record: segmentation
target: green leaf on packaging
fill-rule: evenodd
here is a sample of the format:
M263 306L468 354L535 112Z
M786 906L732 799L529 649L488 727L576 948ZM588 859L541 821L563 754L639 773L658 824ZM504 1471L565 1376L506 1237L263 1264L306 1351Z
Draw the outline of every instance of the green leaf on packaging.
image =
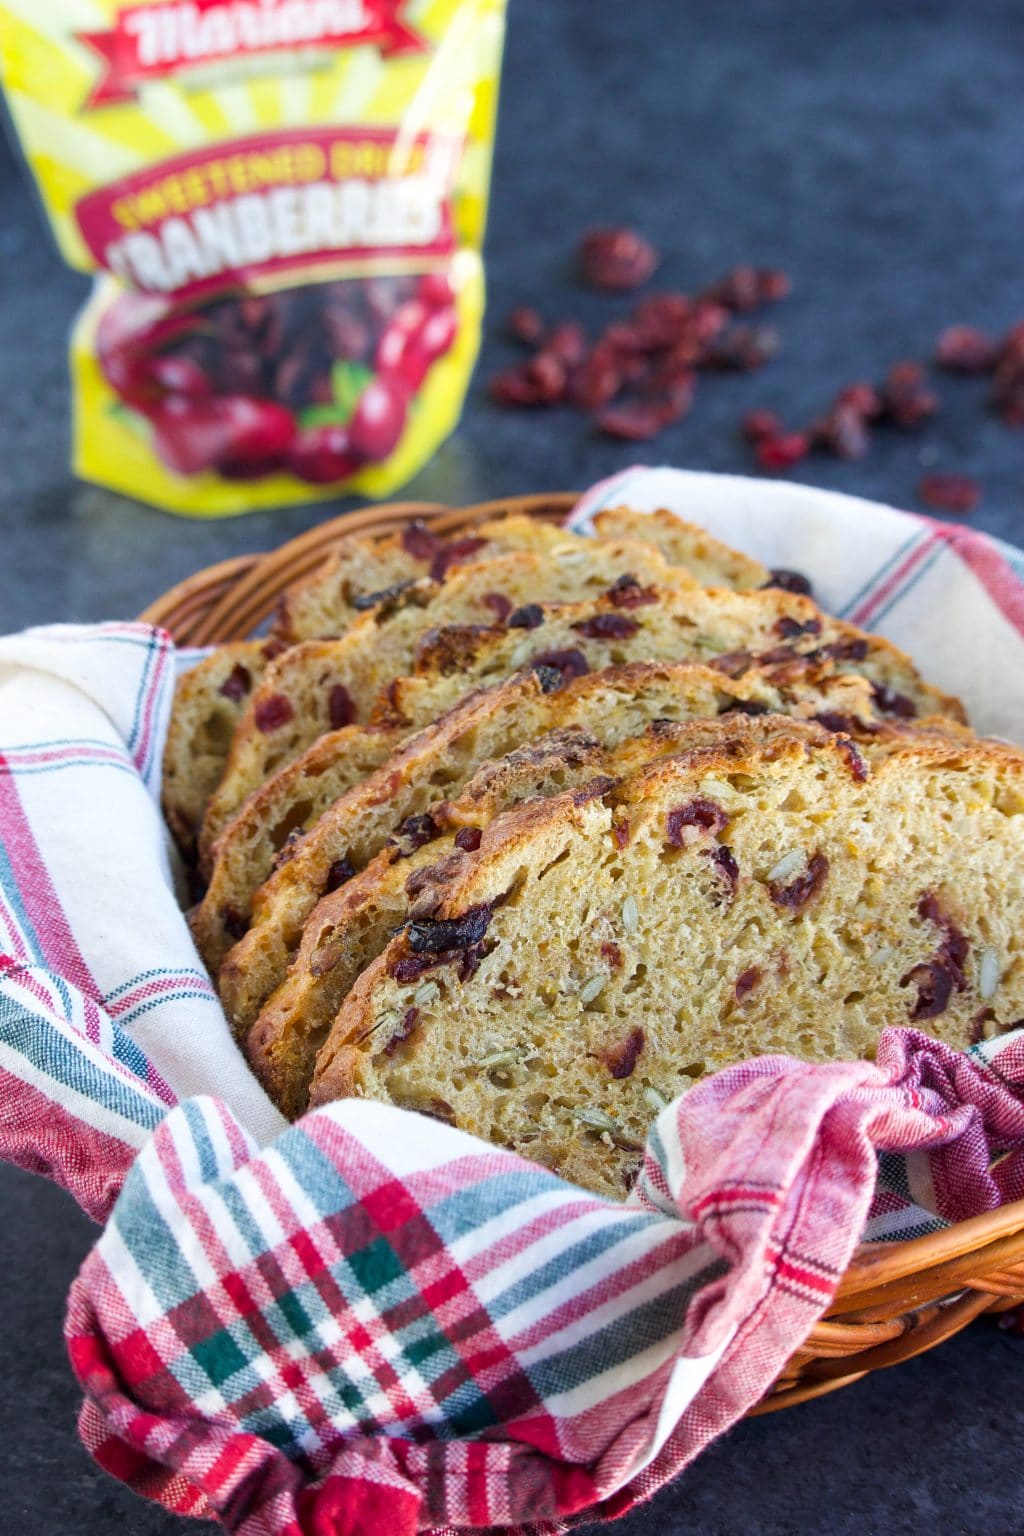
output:
M319 426L346 426L350 420L360 396L373 376L371 370L359 363L339 359L332 367L331 380L334 398L331 403L309 406L298 414L299 428L303 430Z
M361 363L345 360L338 360L332 365L331 380L335 406L344 414L340 419L344 422L348 421L355 409L358 399L373 376L371 370Z
M351 411L343 412L336 404L311 406L298 413L298 423L301 431L320 426L345 425L351 415Z

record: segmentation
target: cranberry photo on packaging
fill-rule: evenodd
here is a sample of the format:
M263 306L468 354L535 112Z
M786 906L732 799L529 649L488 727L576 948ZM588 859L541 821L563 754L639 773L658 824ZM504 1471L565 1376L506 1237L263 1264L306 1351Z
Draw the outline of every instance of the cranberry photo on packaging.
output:
M255 480L284 471L311 485L337 484L394 453L431 367L455 345L459 327L454 291L446 273L339 280L260 294L243 292L188 308L126 292L104 314L96 332L100 370L123 404L149 423L156 457L174 474L188 478L210 470L229 480Z

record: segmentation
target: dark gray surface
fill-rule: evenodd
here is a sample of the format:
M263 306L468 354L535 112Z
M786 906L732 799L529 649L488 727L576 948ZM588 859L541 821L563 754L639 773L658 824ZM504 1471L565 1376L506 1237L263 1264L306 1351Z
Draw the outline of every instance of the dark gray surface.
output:
M769 404L799 423L849 379L879 375L895 357L924 355L941 326L962 319L1001 328L1024 313L1021 261L1024 209L1020 97L1024 10L1018 3L838 3L614 0L513 0L488 250L492 324L510 306L550 296L548 308L603 320L617 305L572 292L566 253L581 226L633 219L664 248L663 282L697 288L738 259L781 265L793 273L795 296L777 314L787 350L758 378L705 380L692 415L648 451L650 461L734 471L749 467L735 424L748 405ZM983 1323L933 1354L812 1405L741 1425L651 1505L617 1527L625 1533L881 1536L1009 1536L1024 1526L1019 1457L1024 1347ZM0 159L0 630L45 620L126 616L198 566L299 533L334 505L213 523L189 523L74 483L65 469L69 429L64 338L86 283L62 269L12 163ZM182 1528L95 1472L73 1435L76 1396L59 1343L63 1296L94 1232L62 1195L22 1175L0 1169L5 1290L0 1357L0 1531L148 1536ZM509 354L500 339L489 340L462 426L407 493L451 502L583 484L643 456L595 436L579 416L506 415L487 404L480 381ZM862 465L812 460L802 478L909 506L923 463L975 472L987 492L975 524L1020 542L1024 535L1024 435L1009 433L984 412L981 385L946 381L944 414L919 438L885 437Z

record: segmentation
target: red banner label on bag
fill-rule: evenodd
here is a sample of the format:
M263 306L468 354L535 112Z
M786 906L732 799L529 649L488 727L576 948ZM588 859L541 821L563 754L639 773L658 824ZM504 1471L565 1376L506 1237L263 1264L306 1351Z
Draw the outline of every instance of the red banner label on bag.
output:
M401 135L384 129L312 129L281 131L238 140L172 159L89 194L76 205L76 217L83 239L98 264L137 290L192 298L262 273L290 272L324 261L358 263L370 257L438 257L455 249L450 195L462 150L461 140L450 134Z
M424 50L428 44L400 16L408 0L171 0L167 3L128 6L118 12L113 28L76 34L100 56L105 68L84 105L91 108L132 101L143 83L207 65L255 55L300 49L333 51L367 45L377 47L383 55Z

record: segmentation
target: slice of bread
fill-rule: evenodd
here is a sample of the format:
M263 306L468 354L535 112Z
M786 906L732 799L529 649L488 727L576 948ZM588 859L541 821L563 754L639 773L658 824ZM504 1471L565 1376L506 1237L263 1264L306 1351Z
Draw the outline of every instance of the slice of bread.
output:
M565 694L530 697L530 679L519 679L452 712L445 729L422 733L422 751L408 754L403 774L396 757L388 775L403 782L402 805L417 804L419 813L401 825L416 835L397 833L381 846L364 871L320 900L306 922L296 960L249 1033L250 1060L271 1064L256 1070L289 1114L302 1109L314 1052L357 973L373 957L366 945L390 934L409 873L438 856L444 829L484 826L497 809L526 794L557 793L559 776L625 773L628 758L648 760L671 752L676 722L750 707L789 710L798 715L841 704L851 718L871 719L871 693L863 679L813 676L778 688L752 673L743 686L725 683L706 667L683 665L639 664L584 679ZM231 959L247 990L271 958L270 939L260 926ZM357 792L334 818L341 834L354 838L355 852L348 865L358 870L375 844L366 841ZM298 915L308 910L313 891L300 892L281 883L272 936L285 939ZM226 972L221 988L236 1006L239 990ZM384 918L375 925L368 914L382 891ZM326 944L338 955L348 953L349 963L323 963ZM275 958L282 977L288 950L280 943ZM436 781L447 781L451 799L440 799ZM557 719L563 723L543 735L543 727ZM544 786L533 783L540 771ZM467 778L474 761L481 765Z
M557 687L569 675L639 660L706 660L705 636L699 618L714 616L717 644L734 656L738 637L770 657L775 688L790 669L797 683L805 677L799 649L838 636L832 647L846 645L845 626L823 618L810 600L779 591L751 593L660 593L660 601L630 611L627 631L614 624L614 638L605 633L605 617L624 617L607 598L593 604L537 611L543 621L522 640L522 631L513 630L485 640L485 664L476 671L460 654L456 664L443 663L418 688L388 687L388 698L411 706L411 717L401 711L381 721L401 730L431 717L430 710L447 708L473 684L497 680L519 665L539 662L544 687ZM220 996L236 1029L247 1029L267 996L278 984L300 931L338 860L352 860L352 803L345 799L332 806L292 850L292 858L254 895L252 928L220 967ZM883 642L856 635L858 662L840 662L888 677L895 673L922 706L955 716L957 703L921 684L906 658ZM842 710L821 710L838 726L847 722ZM440 636L430 642L431 656L446 648ZM744 652L742 671L751 671L751 653ZM790 639L777 645L779 624ZM209 922L218 922L212 902ZM720 688L729 674L719 673ZM836 665L830 653L823 662Z
M519 606L532 601L567 602L598 594L628 576L634 581L701 594L689 573L671 568L651 546L622 541L577 540L562 553L512 553L458 567L444 582L417 582L362 616L338 641L307 641L286 650L268 670L236 730L220 785L209 801L200 838L200 869L208 875L214 841L248 796L279 767L293 759L327 730L367 720L375 695L390 679L409 671L419 637L433 625L464 622L498 625Z
M997 743L963 741L889 726L863 748L866 773L841 738L793 721L732 719L718 723L719 740L665 760L584 801L568 793L500 815L484 832L479 848L450 858L432 890L432 909L403 930L357 980L319 1057L310 1102L354 1094L421 1109L541 1161L588 1188L622 1197L633 1176L643 1138L659 1107L702 1073L759 1053L780 1051L819 1061L869 1055L885 1025L908 1022L958 1047L1019 1021L1024 1008L1024 752Z
M247 641L223 645L180 677L177 682L163 759L162 802L165 818L182 853L189 861L194 857L197 836L208 799L219 783L235 729L272 656L281 649L273 641Z
M703 529L666 510L659 510L649 514L637 512L625 507L617 507L596 514L593 521L595 533L602 538L621 538L646 540L656 546L670 563L685 565L702 585L728 587L738 590L758 589L772 584L772 572L759 561L717 540Z
M549 555L560 562L570 561L576 551L592 549L595 540L529 516L518 515L489 521L448 538L435 535L423 522L415 522L396 533L376 539L356 535L346 539L311 578L287 590L280 602L272 631L289 643L343 634L365 612L399 596L397 588L419 580L443 581L457 567L517 552ZM655 541L646 541L638 518L637 533L607 535L614 542L647 542L649 556ZM686 561L667 561L678 568L676 584L698 585L697 578L684 569Z
M374 724L394 724L428 717L440 680L457 673L467 689L526 666L547 666L570 676L633 660L689 657L702 660L735 677L752 667L805 659L833 664L837 670L859 673L872 682L880 712L901 720L940 713L960 722L967 718L960 701L923 682L912 660L888 641L823 613L809 598L776 589L738 593L715 588L677 595L652 589L632 597L624 614L622 597L613 591L588 610L533 604L511 617L504 629L459 624L425 632L417 646L413 674L395 679L380 692L370 716Z

